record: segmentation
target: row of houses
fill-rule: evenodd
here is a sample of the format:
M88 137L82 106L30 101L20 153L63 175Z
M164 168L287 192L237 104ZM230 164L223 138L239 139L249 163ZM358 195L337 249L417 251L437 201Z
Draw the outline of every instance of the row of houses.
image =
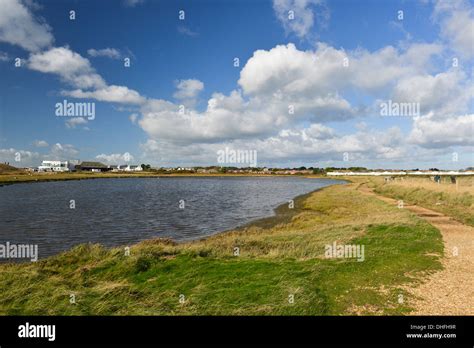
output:
M134 172L141 171L144 169L139 165L110 165L109 167L113 172L122 171L127 171L125 172L132 171Z
M239 174L261 174L284 175L313 174L313 170L307 169L288 169L266 168L267 167L259 168L240 168L234 169L236 168L230 169L224 168L225 170L223 172L222 168L213 167L209 168L199 168L195 169L190 167L189 170L194 171L201 174L212 174L226 172L224 173Z
M128 164L122 165L106 165L100 162L83 161L79 165L78 161L51 161L47 160L42 162L40 166L38 166L37 171L42 172L59 172L80 171L103 172L111 171L114 172L137 172L143 170L140 165L132 165Z
M140 165L132 165L128 164L122 165L106 165L100 162L82 162L81 164L76 166L76 170L86 171L99 172L105 172L109 171L116 172L136 172L144 170Z

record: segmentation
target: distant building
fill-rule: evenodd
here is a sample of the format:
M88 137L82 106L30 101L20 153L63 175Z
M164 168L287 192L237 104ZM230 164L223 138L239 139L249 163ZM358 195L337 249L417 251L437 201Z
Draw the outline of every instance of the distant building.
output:
M85 171L98 172L102 172L111 170L109 167L102 163L98 162L90 162L86 161L76 166L77 171L78 170Z
M141 166L139 165L120 165L116 166L108 166L111 167L115 167L111 169L114 171L128 171L126 172L135 171L141 171L143 170Z
M126 168L126 171L141 171L143 170L141 166L139 165L129 165L127 170Z
M197 173L208 174L218 173L218 170L214 168L210 169L205 168L201 168L197 170Z
M67 172L72 170L73 168L71 163L67 161L56 161L44 160L40 166L38 167L38 171L43 172Z

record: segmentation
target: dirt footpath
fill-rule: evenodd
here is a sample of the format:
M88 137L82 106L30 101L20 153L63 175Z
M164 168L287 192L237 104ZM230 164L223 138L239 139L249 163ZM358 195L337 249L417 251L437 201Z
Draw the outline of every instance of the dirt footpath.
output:
M416 299L411 301L410 305L415 308L411 315L474 315L474 228L463 224L441 213L419 206L409 205L405 203L403 207L422 218L441 231L444 244L445 257L441 261L445 269L426 277L421 285L414 288L407 288L407 291L414 295ZM360 185L357 190L368 195L372 195L389 204L398 205L398 200L378 195L365 185Z

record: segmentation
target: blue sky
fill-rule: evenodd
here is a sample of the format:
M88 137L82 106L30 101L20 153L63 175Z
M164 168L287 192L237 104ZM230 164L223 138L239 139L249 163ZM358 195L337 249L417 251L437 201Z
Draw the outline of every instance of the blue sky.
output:
M474 17L472 1L277 0L179 1L38 1L0 0L3 10L0 17L0 160L15 163L15 154L21 153L19 166L38 165L42 159L68 159L97 160L112 164L123 163L130 153L132 163L150 163L157 166L180 165L216 165L216 151L226 148L258 151L258 165L357 166L403 168L460 168L473 165L473 125L472 78ZM96 119L87 121L82 117L56 117L55 105L64 101L95 103ZM389 101L420 104L421 114L390 117L381 117L379 104ZM124 67L124 58L131 58L131 67ZM185 20L179 20L179 10L185 10ZM15 68L15 58L20 58L23 66ZM75 11L75 21L68 18L71 10ZM233 65L236 56L240 61L238 68ZM295 110L294 115L287 112L291 105ZM348 66L343 66L344 57L348 58ZM295 12L291 20L288 11Z

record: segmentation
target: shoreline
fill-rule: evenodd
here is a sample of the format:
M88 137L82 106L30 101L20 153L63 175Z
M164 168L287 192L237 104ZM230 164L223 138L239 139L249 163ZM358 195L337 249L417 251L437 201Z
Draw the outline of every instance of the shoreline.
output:
M333 181L346 181L343 183L336 183L319 188L303 194L298 195L292 198L294 202L294 208L288 208L288 203L282 203L273 209L273 215L257 218L249 222L231 229L224 230L216 233L194 239L178 241L172 241L177 244L181 244L201 242L213 237L223 235L229 233L242 233L246 230L254 227L266 229L272 228L279 224L290 223L292 218L302 212L303 208L302 207L307 199L313 194L321 191L335 185L340 185L351 184L348 180L337 179Z
M188 178L192 177L201 178L226 177L243 177L278 178L283 177L312 178L321 179L340 180L344 181L346 179L330 178L326 176L313 174L299 175L292 175L288 174L282 175L260 174L226 174L222 173L216 174L200 174L196 173L170 174L155 174L151 173L143 174L136 173L130 174L94 174L88 173L84 174L39 174L33 175L21 174L17 175L13 174L0 174L0 187L14 184L46 182L82 180L105 179L111 179L115 178L119 179L136 178ZM60 177L46 177L49 176L54 176L56 175L60 175ZM12 180L5 180L6 177Z
M84 242L75 245L67 249L45 257L39 257L38 261L46 260L67 252L81 245L94 244L98 244L106 249L111 250L115 248L132 247L140 243L156 240L169 240L176 244L182 245L202 242L214 237L230 233L241 233L250 228L254 227L268 229L280 224L289 223L293 217L300 213L303 209L304 202L314 193L333 186L349 184L350 180L328 178L324 177L311 177L299 175L298 176L290 175L274 175L270 176L266 175L243 175L239 174L233 175L220 174L214 175L193 175L179 174L172 176L163 176L166 178L174 178L178 177L183 178L195 177L204 179L207 178L224 177L228 176L235 177L253 177L282 178L287 177L328 180L333 182L333 183L296 196L291 199L294 203L294 208L288 208L288 202L277 205L272 211L273 215L260 217L236 227L224 230L207 235L190 239L186 239L178 241L170 237L160 237L148 238L128 244L120 244L107 247L101 243ZM26 181L14 182L10 184L21 183L34 183L44 181L48 182L55 181L87 180L92 179L113 179L117 177L89 177L87 178L74 178L66 179L60 178L56 180ZM0 264L4 264L11 263L16 264L21 263L25 260L12 260L8 259L0 260ZM157 176L145 176L139 177L132 174L129 176L122 176L121 179L134 178L162 178ZM3 186L0 181L0 187Z

